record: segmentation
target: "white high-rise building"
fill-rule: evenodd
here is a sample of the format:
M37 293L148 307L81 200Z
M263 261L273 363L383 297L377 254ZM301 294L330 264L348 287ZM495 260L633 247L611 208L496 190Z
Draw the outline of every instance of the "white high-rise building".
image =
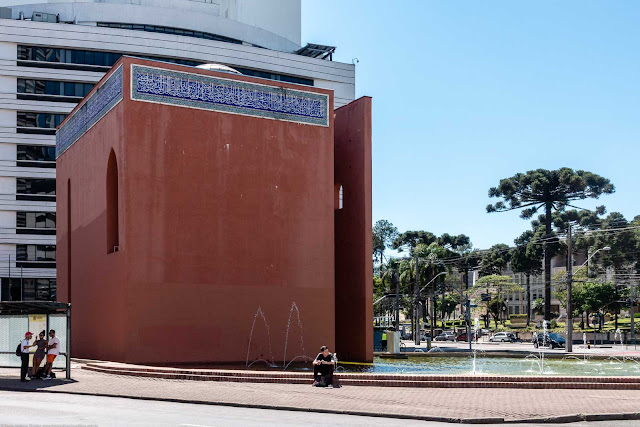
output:
M227 65L247 75L334 90L336 108L355 99L355 70L353 65L332 61L333 47L309 44L301 46L301 0L54 0L35 2L27 0L0 0L0 271L2 300L55 300L55 229L55 128L122 54L193 65L216 63Z

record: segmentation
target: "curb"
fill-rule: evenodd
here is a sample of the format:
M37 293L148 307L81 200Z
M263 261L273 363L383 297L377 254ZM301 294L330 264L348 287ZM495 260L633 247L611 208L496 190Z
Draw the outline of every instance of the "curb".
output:
M217 402L171 398L120 395L116 394L67 391L43 390L29 390L16 387L8 387L0 386L0 391L5 391L78 395L102 397L133 399L137 400L196 404L203 405L258 409L279 410L297 412L310 412L328 414L361 416L381 418L389 418L463 424L513 424L532 423L544 424L567 423L586 421L640 420L640 413L592 414L588 415L582 414L554 416L540 418L507 420L498 417L472 418L462 418L414 415L408 415L393 413L368 412L364 411L337 410L318 408L309 408L269 405L236 403L232 402Z

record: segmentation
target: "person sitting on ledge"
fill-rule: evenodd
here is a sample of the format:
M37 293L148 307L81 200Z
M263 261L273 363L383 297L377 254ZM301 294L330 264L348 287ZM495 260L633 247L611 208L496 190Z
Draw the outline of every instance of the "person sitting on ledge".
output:
M329 351L327 346L322 346L319 353L313 362L314 370L314 381L313 386L320 387L325 387L332 386L336 388L340 387L338 380L333 375L335 364L334 356Z

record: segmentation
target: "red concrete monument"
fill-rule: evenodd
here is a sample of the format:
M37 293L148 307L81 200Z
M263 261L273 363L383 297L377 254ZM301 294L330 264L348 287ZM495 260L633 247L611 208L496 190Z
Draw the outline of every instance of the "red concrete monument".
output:
M73 354L77 357L134 363L169 364L241 362L285 364L314 356L321 345L328 345L343 360L372 361L371 152L371 99L361 98L334 111L332 91L140 59L123 57L59 126L57 137L58 299L73 304Z

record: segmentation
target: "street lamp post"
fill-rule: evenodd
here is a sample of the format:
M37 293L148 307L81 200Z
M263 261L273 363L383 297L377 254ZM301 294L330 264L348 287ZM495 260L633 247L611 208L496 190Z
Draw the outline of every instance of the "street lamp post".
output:
M417 253L415 256L415 305L414 328L414 340L416 347L420 345L421 339L419 329L419 259Z
M630 291L630 331L631 337L630 335L631 340L634 344L635 346L635 319L634 321L635 316L634 309L635 311L636 295L635 288L632 284Z
M572 268L573 261L572 256L572 228L569 223L567 240L568 250L567 281L567 319L566 326L567 336L565 349L567 353L572 353L573 329L573 318L572 295L573 269ZM586 266L590 259L600 251L608 251L612 248L606 246L597 250L592 254L587 259L581 266L576 269L576 272L585 266Z

